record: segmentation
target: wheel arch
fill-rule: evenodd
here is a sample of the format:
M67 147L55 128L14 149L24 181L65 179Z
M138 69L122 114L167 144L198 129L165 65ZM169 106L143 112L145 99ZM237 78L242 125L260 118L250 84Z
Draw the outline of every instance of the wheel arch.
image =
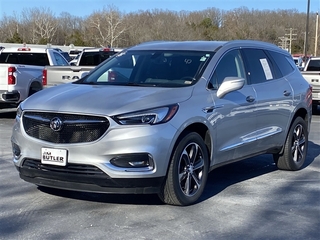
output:
M293 123L297 117L300 117L305 120L305 121L307 125L308 132L309 134L311 121L311 116L309 116L308 111L304 108L299 108L294 114L290 122L288 128L288 132L290 128L291 129ZM285 143L283 143L279 152L277 153L279 154L283 154L284 146ZM288 133L287 134L288 136ZM287 136L286 137L287 139Z
M198 122L197 123L193 123L186 127L179 135L176 140L170 155L170 159L172 159L172 155L174 151L178 144L184 136L191 132L194 132L199 134L203 140L207 148L207 152L209 157L209 167L210 165L211 154L212 148L212 139L209 133L209 129L208 128L205 124Z
M30 96L36 92L39 91L43 89L42 84L37 81L33 81L30 85L29 88L28 96Z
M294 121L297 117L300 117L305 120L306 123L308 128L308 133L310 130L311 116L309 115L307 110L304 108L299 108L294 114L292 119L291 120L289 127L289 130L292 125Z

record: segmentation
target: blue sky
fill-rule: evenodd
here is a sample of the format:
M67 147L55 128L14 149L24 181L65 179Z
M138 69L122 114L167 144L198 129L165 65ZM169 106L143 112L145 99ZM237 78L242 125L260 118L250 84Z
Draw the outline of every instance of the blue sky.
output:
M177 11L193 11L202 10L213 7L223 10L230 10L244 6L250 9L261 10L296 9L300 12L306 12L307 10L308 0L0 0L0 18L4 16L13 16L15 13L19 15L23 9L37 8L50 8L53 13L57 16L62 12L69 12L71 15L83 17L88 16L95 11L99 10L110 5L114 6L124 13L135 12L139 10L146 10L159 9ZM319 12L320 4L320 0L310 0L310 12Z

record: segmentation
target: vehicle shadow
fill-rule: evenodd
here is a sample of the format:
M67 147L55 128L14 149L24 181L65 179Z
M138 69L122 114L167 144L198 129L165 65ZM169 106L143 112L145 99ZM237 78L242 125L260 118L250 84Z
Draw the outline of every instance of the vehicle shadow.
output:
M204 201L218 194L227 188L238 183L258 177L276 171L282 171L277 168L274 162L271 154L266 154L241 161L228 165L218 168L209 173L209 175L205 190L203 194L199 200L199 202ZM307 168L320 154L320 146L310 141L309 140L308 154L305 162L302 169Z
M66 198L74 199L93 202L108 203L138 205L162 205L164 204L159 198L156 194L119 194L99 193L81 192L77 191L65 190L55 189L46 187L38 186L39 190L48 194L49 194Z
M16 111L9 111L7 112L0 112L0 118L3 119L1 118L6 119L14 119L16 115Z
M232 185L264 175L278 170L272 159L272 155L268 155L266 154L230 164L220 167L210 172L208 178L205 189L198 202L201 202L213 197ZM145 205L163 205L163 203L156 194L116 194L94 193L72 191L66 190L62 190L38 186L39 190L48 194L54 195L66 198L95 202L106 203L124 204ZM309 144L309 149L307 158L303 168L305 168L311 164L316 157L320 155L320 146L310 141Z

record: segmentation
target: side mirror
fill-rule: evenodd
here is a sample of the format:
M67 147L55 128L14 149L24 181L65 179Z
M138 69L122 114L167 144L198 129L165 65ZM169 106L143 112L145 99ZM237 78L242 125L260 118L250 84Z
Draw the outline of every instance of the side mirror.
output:
M223 81L217 92L217 97L219 98L223 98L227 93L241 89L244 85L245 83L245 79L237 77L226 77Z
M80 78L82 78L88 75L89 74L88 70L87 72L84 72L82 73Z

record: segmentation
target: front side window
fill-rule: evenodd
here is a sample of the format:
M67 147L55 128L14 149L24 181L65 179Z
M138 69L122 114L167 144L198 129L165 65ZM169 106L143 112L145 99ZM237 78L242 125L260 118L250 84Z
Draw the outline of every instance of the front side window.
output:
M76 83L107 84L150 86L172 87L187 86L195 83L204 70L213 55L213 52L185 51L179 51L175 50L171 51L166 51L162 50L156 51L145 50L143 51L125 51L111 58L104 64L95 69L95 70L82 81Z
M233 50L225 54L219 62L210 80L210 84L209 88L218 89L221 84L226 77L238 77L246 79L244 66L241 55L239 51L240 50Z

